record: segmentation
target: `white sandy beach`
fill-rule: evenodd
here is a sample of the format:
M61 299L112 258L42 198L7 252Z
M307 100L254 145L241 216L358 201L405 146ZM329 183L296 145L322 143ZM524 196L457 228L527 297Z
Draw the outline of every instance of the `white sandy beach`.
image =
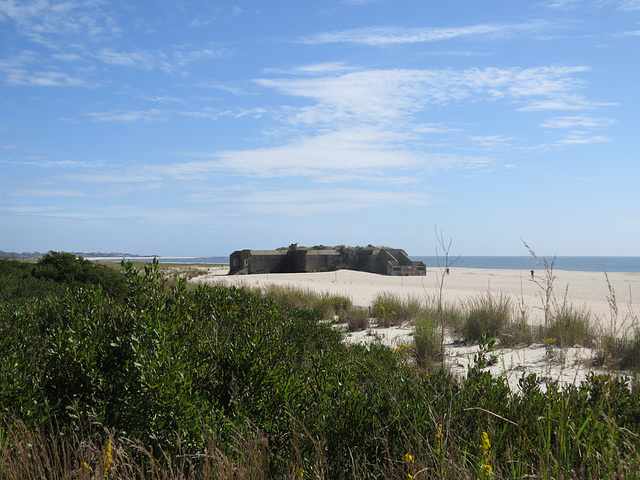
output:
M211 267L205 275L192 279L197 282L254 287L261 287L269 284L298 287L320 293L338 294L350 298L355 305L366 307L371 305L378 295L385 293L428 300L438 294L443 272L437 269L429 270L426 277L395 277L345 270L321 273L267 274L240 276L227 276L227 268ZM640 312L640 273L610 273L608 277L618 309L617 317L613 312L609 300L612 296L603 272L579 272L554 270L554 299L560 306L563 302L576 308L584 308L591 312L594 324L599 324L603 333L614 332L621 336L637 324L636 312ZM457 268L451 267L449 275L445 275L442 293L444 302L462 304L469 299L487 294L508 296L515 306L525 308L530 323L543 322L544 271L536 270L533 280L529 271L513 270ZM546 382L558 379L560 385L580 383L592 372L603 373L603 369L593 366L597 354L596 350L578 347L558 348L550 355L543 343L496 350L498 362L487 370L497 375L504 375L512 389L518 390L518 380L524 375L535 373ZM379 342L396 347L411 343L412 325L400 326L345 333L345 341L362 343ZM453 373L465 376L468 365L473 364L478 345L458 345L449 340L445 344L445 362Z
M438 269L429 269L426 277L396 277L346 270L333 272L282 274L260 274L228 277L226 269L212 269L207 274L193 279L199 282L258 287L269 284L293 286L318 292L347 296L357 306L370 306L377 296L384 293L427 300L438 295L442 272ZM536 269L533 280L529 271L519 270L463 268L451 267L449 275L445 275L442 291L443 302L460 304L471 298L477 298L489 292L493 295L503 294L509 297L519 311L522 305L526 310L530 323L540 323L544 320L543 308L545 271ZM583 272L554 270L553 290L555 301L560 305L564 302L577 308L585 308L592 313L592 319L606 329L611 328L614 317L609 301L610 293L604 272ZM630 325L631 317L640 312L640 273L616 273L608 273L609 282L614 292L618 310L616 330L621 332Z

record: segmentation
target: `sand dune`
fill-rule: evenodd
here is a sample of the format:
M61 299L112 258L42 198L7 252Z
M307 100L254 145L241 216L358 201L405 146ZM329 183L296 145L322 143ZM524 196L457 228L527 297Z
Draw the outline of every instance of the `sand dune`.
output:
M533 279L529 271L492 269L450 268L450 274L445 276L441 270L429 270L426 277L392 277L369 273L341 270L336 272L234 276L226 276L227 270L210 268L206 275L193 279L198 282L261 287L269 284L295 287L321 293L335 294L349 297L355 305L369 307L378 295L385 293L422 299L425 303L442 293L443 302L461 305L468 300L487 294L508 296L517 308L525 308L529 323L542 323L544 319L543 309L548 281L544 271L537 270ZM576 308L584 308L591 312L593 321L600 325L602 332L614 332L621 336L638 323L635 313L640 311L640 273L610 273L606 279L604 272L553 271L553 299L557 306L565 303ZM588 348L574 347L557 348L551 355L542 343L508 348L499 348L494 352L499 360L487 369L496 375L504 375L512 389L519 390L518 379L532 373L537 374L545 383L556 380L562 385L582 382L591 372L602 373L607 370L593 365L598 350ZM401 326L369 329L355 332L345 332L345 341L363 343L380 342L396 348L411 343L413 326L409 323ZM445 341L445 362L453 374L465 376L468 366L473 364L478 345L457 345L450 338ZM617 305L617 315L612 309L613 304Z
M293 286L318 292L347 296L357 306L369 306L379 294L386 293L406 297L418 298L426 301L439 295L439 284L443 281L442 298L445 303L461 304L468 300L489 293L496 295L501 294L508 296L517 307L526 309L530 324L539 323L544 319L543 309L546 283L544 270L537 270L533 279L529 271L517 270L463 268L451 267L449 275L443 275L440 269L429 269L426 277L394 277L355 271L341 270L334 272L282 274L260 274L241 276L228 276L225 269L211 270L206 276L198 277L197 281L212 283L218 282L230 285L263 286L268 284ZM615 320L617 330L630 325L632 316L640 312L640 273L609 273L608 277L618 309L617 317L613 312L609 300L612 296L604 272L582 272L553 270L553 298L557 305L565 303L576 308L586 308L592 313L593 319L604 328L610 328Z

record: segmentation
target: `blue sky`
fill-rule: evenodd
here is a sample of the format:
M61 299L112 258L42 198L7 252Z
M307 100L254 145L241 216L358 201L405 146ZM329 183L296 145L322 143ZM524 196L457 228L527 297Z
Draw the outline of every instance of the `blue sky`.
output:
M302 245L384 245L404 249L411 255L434 255L437 230L453 240L452 253L466 255L527 255L522 238L541 255L640 255L639 144L640 0L441 1L407 0L155 1L119 2L108 0L0 0L0 251L113 251L165 255L227 255L238 248L270 249L296 242Z

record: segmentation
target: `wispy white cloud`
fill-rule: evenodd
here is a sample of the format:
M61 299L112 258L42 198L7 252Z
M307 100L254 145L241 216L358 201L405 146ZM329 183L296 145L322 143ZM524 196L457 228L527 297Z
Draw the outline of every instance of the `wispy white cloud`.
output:
M208 46L195 47L183 46L178 46L167 52L163 51L145 51L141 50L123 51L117 51L112 48L104 48L97 52L96 57L101 61L109 65L138 68L149 70L158 68L170 73L184 73L183 69L193 63L206 60L226 58L232 54L230 50L224 47Z
M256 80L262 87L278 90L287 95L310 99L310 105L283 108L279 118L283 124L291 126L297 133L296 138L286 137L282 145L256 149L184 154L206 160L163 167L162 171L172 170L170 175L205 175L220 171L257 178L307 176L321 183L323 178L348 179L368 171L370 178L403 178L403 170L418 176L443 169L482 170L495 168L495 160L487 156L437 153L439 149L424 147L424 135L456 134L456 128L417 121L421 112L434 106L455 108L465 103L503 101L513 105L513 110L540 109L583 109L594 104L579 94L582 84L575 76L588 70L583 67L540 67L527 69L518 68L451 70L367 70L300 77ZM604 127L607 123L602 119L590 119L585 116L567 116L550 121L549 125L592 128L594 123ZM471 140L484 149L508 148L514 139L503 135L486 136L470 135ZM573 132L563 140L563 144L604 141L604 137L582 135ZM182 113L217 118L235 113L211 110Z
M41 56L37 52L26 50L0 60L0 74L4 74L4 80L7 84L15 86L34 86L57 87L78 87L91 85L86 80L75 74L67 72L55 65L49 63Z
M213 44L201 45L196 46L184 45L179 46L169 53L170 62L178 67L182 68L194 63L209 60L225 59L228 58L234 54L233 50L227 47Z
M421 180L415 176L398 176L391 172L387 175L382 176L373 174L362 170L356 171L351 170L347 172L324 172L322 176L317 177L312 181L316 184L352 184L385 185L399 187L404 187L418 184Z
M615 8L619 10L625 11L640 10L640 0L594 0L585 2L584 0L547 0L541 3L542 5L550 8L565 10L577 9L586 5L600 7L607 7L611 5Z
M398 173L403 170L412 171L416 174L428 174L439 169L465 168L470 169L485 168L493 163L490 158L415 151L403 145L404 136L402 132L387 130L372 126L350 127L302 138L280 146L247 150L206 153L182 153L187 156L209 158L213 160L175 165L170 167L182 171L196 171L201 170L232 172L243 175L264 178L308 176L322 181L327 175L337 179L341 175L361 174L365 172L371 177L377 177L382 183L397 182Z
M569 111L590 110L605 106L614 106L618 104L610 102L601 102L589 101L580 96L570 95L565 95L567 96L531 102L531 103L518 109L520 111Z
M613 37L620 38L636 36L640 36L640 30L628 30L630 31L625 31L614 34Z
M470 137L471 141L478 143L482 147L488 149L493 149L510 147L511 145L512 138L499 135L495 135L491 136L474 136Z
M81 55L73 53L58 53L56 54L52 54L52 58L65 62L76 62L82 59L83 58Z
M348 4L354 4L359 5L364 4L377 2L379 0L343 0Z
M195 211L191 209L165 208L161 209L155 208L146 208L142 206L119 206L115 205L101 206L88 206L81 204L75 205L53 205L23 206L9 206L2 209L4 214L26 216L31 216L60 219L86 220L90 224L110 222L114 221L131 220L138 224L148 224L169 226L174 227L182 225L194 225L200 222L210 220L216 215L209 212Z
M205 107L198 110L186 111L182 111L178 112L179 115L187 117L207 119L215 120L220 118L224 114L220 110L210 107Z
M317 214L336 212L355 211L365 208L374 208L394 206L427 206L433 202L427 193L395 192L388 192L372 189L321 188L315 189L310 188L300 189L254 189L235 192L231 195L227 192L218 191L191 195L189 199L195 202L222 202L231 207L238 213L267 214L285 214L289 216L311 216Z
M182 116L215 120L225 117L230 117L237 119L248 116L254 118L259 118L269 111L262 107L250 108L241 108L233 110L227 110L223 111L210 107L206 107L199 110L187 111L181 111L177 113Z
M15 24L18 31L32 40L52 47L56 45L51 41L51 37L73 37L82 36L87 39L97 39L112 38L120 35L120 29L116 26L114 21L105 11L106 2L102 0L73 0L59 1L37 0L25 0L18 2L14 0L1 0L0 5L0 22L11 22Z
M62 87L78 87L87 86L87 83L83 80L65 72L52 70L50 71L29 71L17 68L6 72L6 81L9 85L20 86Z
M596 118L585 116L565 116L561 117L556 117L548 120L541 124L541 127L548 128L572 128L576 127L591 128L602 128L610 126L616 123L615 119L605 118Z
M227 9L219 6L207 5L209 11L200 12L197 16L187 23L187 27L192 28L205 28L213 24L227 21L244 13L243 9L237 6L233 6Z
M276 89L293 96L309 98L316 103L295 110L289 120L299 124L322 125L334 125L338 122L398 122L431 105L449 105L467 101L488 101L505 100L516 104L520 110L581 110L602 105L587 100L577 92L582 88L582 82L574 75L586 71L586 67L539 67L530 69L514 68L502 68L470 69L459 71L450 69L434 70L367 70L338 75L304 78L262 79L255 81L262 86Z
M611 138L607 136L601 135L594 135L590 132L586 131L572 131L564 138L556 141L557 144L564 145L569 145L588 144L610 142Z
M106 48L99 51L96 56L100 60L109 65L124 66L133 66L145 69L151 69L158 61L158 56L147 52L136 51L128 52L117 52L111 48Z
M110 121L123 122L134 122L141 121L145 123L162 119L164 115L162 111L157 109L150 109L148 110L113 111L109 112L97 112L87 113L87 115L95 121L104 122Z
M211 154L218 169L263 177L300 176L322 176L326 171L341 172L352 170L365 170L374 172L389 168L399 169L417 166L421 163L443 166L455 160L447 156L438 157L434 155L431 159L425 159L401 146L397 135L376 127L363 127L347 128L292 141L285 145L250 150L218 152Z
M264 73L273 74L311 75L315 76L331 74L343 73L356 70L355 68L343 62L325 62L306 65L299 65L288 69L278 68L270 68L264 69Z
M62 169L73 168L97 168L105 166L102 162L94 162L71 160L51 160L41 157L24 157L17 160L9 161L5 162L14 165L26 167L51 168L58 168Z
M552 1L547 1L542 4L549 8L564 10L570 10L575 8L579 6L581 0L550 0Z
M325 32L299 39L299 43L309 44L342 43L352 43L370 46L381 46L397 44L407 44L433 42L453 39L460 37L500 37L512 35L523 32L538 31L545 25L541 22L533 22L518 24L481 24L461 27L441 28L372 27L368 27L332 32Z
M91 196L87 190L54 187L50 188L40 186L36 188L27 188L15 190L9 195L16 197L43 198L78 198Z
M640 0L621 0L619 6L620 9L626 11L640 10Z

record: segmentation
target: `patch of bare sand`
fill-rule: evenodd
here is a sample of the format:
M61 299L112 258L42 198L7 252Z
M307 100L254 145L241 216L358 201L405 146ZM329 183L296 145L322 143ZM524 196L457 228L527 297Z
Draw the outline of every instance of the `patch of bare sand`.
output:
M426 304L435 300L441 293L443 302L459 307L469 300L489 293L508 297L519 311L523 311L530 324L544 323L545 284L545 271L536 270L533 278L529 271L515 270L458 268L452 267L449 274L444 276L441 270L430 270L426 277L395 277L345 270L334 272L230 276L218 269L193 280L198 282L252 287L275 285L306 289L321 294L340 295L350 298L354 305L368 307L380 294L390 294L405 298L420 299ZM637 324L636 312L640 312L640 273L610 273L607 280L603 272L578 272L554 270L552 302L558 307L564 304L589 311L593 322L603 332L623 335ZM497 375L504 375L512 388L518 389L518 380L524 375L535 373L546 381L558 380L560 384L579 383L593 371L599 372L592 364L597 352L591 349L577 347L548 350L542 343L515 348L495 349L496 363L487 369ZM411 343L413 328L408 324L400 327L376 328L344 334L346 341L363 343L380 342L393 347ZM465 376L468 366L473 364L478 345L466 346L447 341L445 345L445 362L452 372ZM612 293L618 310L617 315L612 309Z
M390 294L405 298L417 298L427 303L438 297L441 291L443 301L455 306L488 293L508 296L519 311L523 310L530 324L542 323L544 319L545 285L545 272L538 270L533 278L528 271L517 270L461 268L451 267L449 275L444 275L443 288L439 288L443 273L437 269L429 270L426 277L396 277L346 270L331 272L282 274L260 274L240 276L230 276L219 268L195 279L199 282L260 287L271 285L290 286L333 295L340 295L350 298L354 305L368 307L381 294ZM640 312L640 273L608 273L608 279L613 290L618 310L618 316L613 315L609 299L611 295L604 272L579 272L555 270L553 284L553 300L556 305L568 304L578 309L583 308L591 312L594 321L607 331L614 328L622 333L629 327L636 312Z
M590 373L605 373L606 370L593 366L598 353L595 349L578 347L550 348L541 343L513 348L503 348L497 347L485 354L487 358L495 355L493 364L484 369L495 376L503 376L512 390L519 391L519 379L535 373L541 380L543 388L550 381L558 381L559 385L578 384L587 378ZM356 332L345 332L345 341L352 343L371 344L376 342L395 348L401 349L412 344L413 326L408 325L383 328L372 328ZM475 357L480 349L478 345L468 345L456 343L448 337L445 341L445 367L455 375L462 377L466 375L469 367L475 365Z

